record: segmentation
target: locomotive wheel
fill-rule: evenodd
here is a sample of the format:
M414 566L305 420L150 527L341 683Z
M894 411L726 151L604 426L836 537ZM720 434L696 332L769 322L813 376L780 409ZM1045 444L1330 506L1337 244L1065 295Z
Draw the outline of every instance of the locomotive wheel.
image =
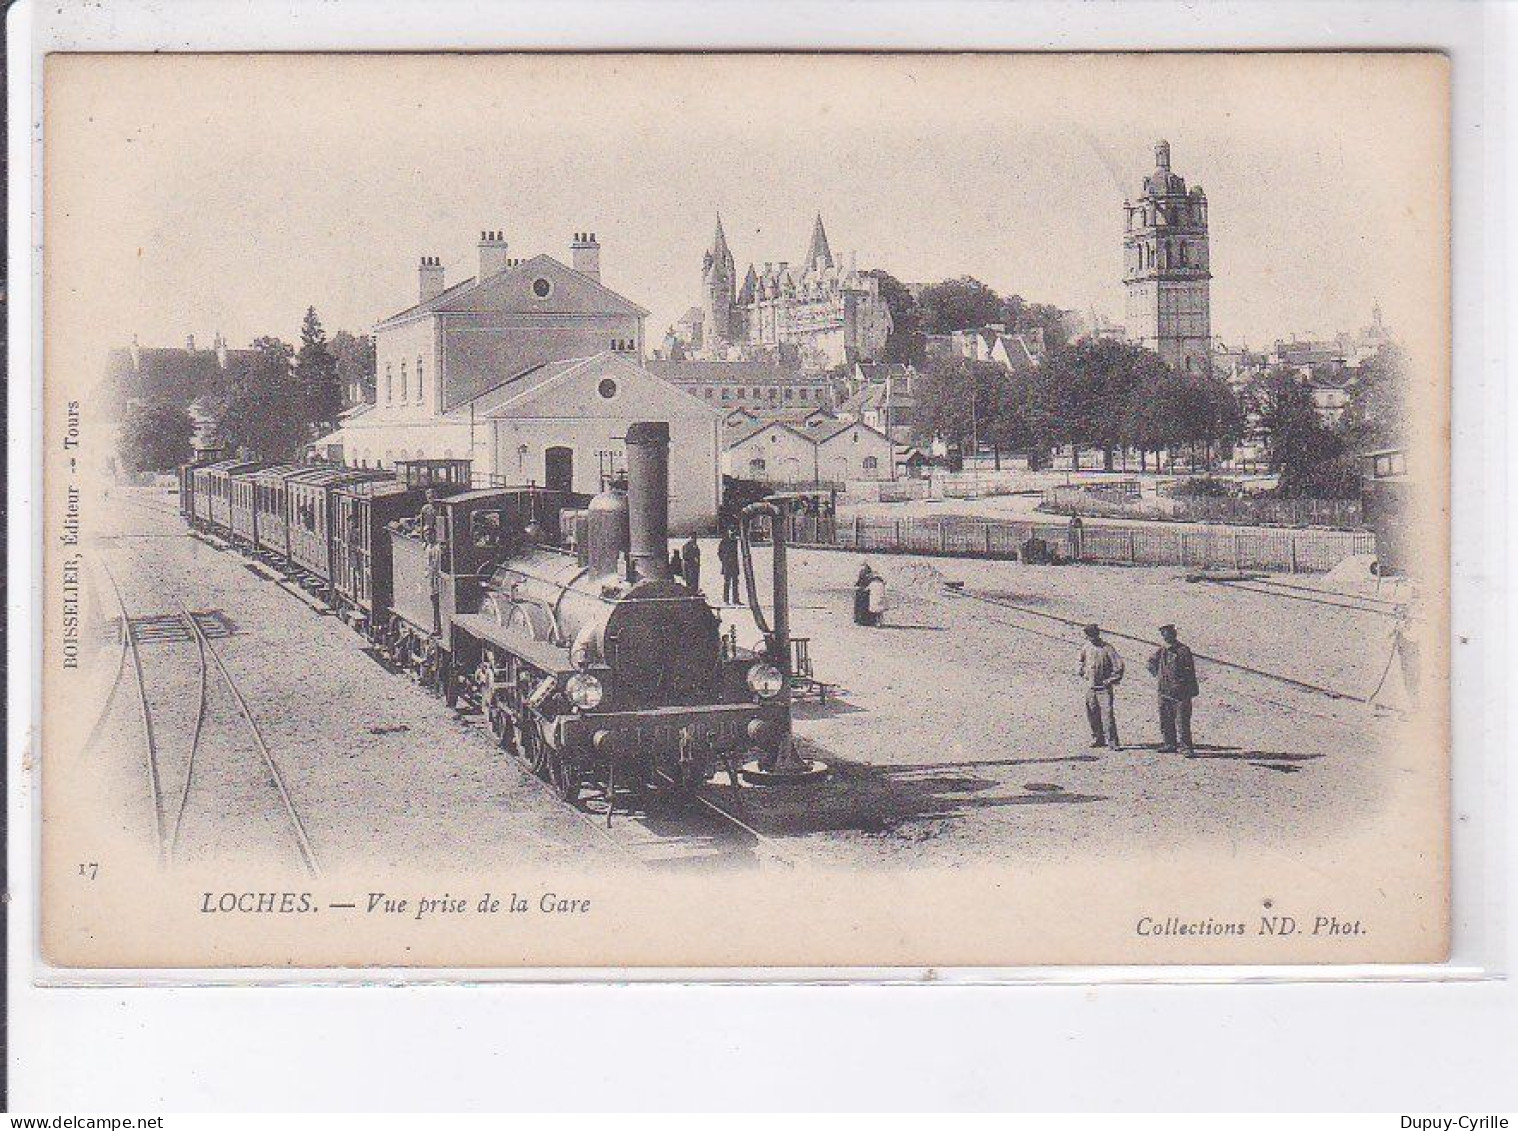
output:
M509 712L491 703L487 708L487 715L490 728L499 745L504 749L514 746L512 721Z
M562 800L571 804L577 802L581 789L581 773L577 764L571 756L559 751L548 751L548 762L550 781L557 796Z
M511 720L515 751L520 762L531 773L546 780L549 762L548 754L534 723L530 716L520 719L515 718Z

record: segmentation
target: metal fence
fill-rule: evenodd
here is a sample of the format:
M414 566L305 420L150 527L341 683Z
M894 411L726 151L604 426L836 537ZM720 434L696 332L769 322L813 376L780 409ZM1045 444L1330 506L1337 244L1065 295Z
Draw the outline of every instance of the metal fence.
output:
M1295 499L1164 496L1142 501L1136 496L1121 497L1113 492L1078 486L1049 488L1044 491L1041 509L1051 513L1097 517L1140 518L1168 521L1215 523L1237 525L1300 527L1318 526L1347 531L1364 526L1363 510L1359 499Z
M856 518L840 522L829 518L791 516L788 541L797 546L876 553L911 553L1016 560L1024 556L1030 538L1045 542L1057 560L1098 564L1176 566L1283 572L1326 572L1349 556L1375 553L1375 536L1368 531L1285 530L1228 532L1124 527L1088 527L1073 536L1068 525L942 517L911 519Z

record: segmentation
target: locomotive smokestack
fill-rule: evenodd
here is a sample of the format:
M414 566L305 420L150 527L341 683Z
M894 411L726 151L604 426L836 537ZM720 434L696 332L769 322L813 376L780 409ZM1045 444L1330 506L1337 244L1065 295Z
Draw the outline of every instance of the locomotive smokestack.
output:
M636 422L629 425L626 438L627 454L630 560L639 577L666 578L670 576L668 560L668 462L669 428L667 421Z

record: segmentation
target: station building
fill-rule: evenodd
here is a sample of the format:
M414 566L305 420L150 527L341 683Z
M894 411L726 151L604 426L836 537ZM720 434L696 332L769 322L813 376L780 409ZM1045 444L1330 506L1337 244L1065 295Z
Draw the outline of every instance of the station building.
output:
M668 420L670 427L671 527L679 532L714 529L720 493L720 413L642 367L645 310L600 283L600 246L592 233L575 235L569 266L546 254L523 260L510 258L501 232L482 232L479 275L448 287L439 258L423 256L418 271L418 302L376 324L376 400L346 414L338 431L317 444L341 449L343 462L359 467L388 467L403 458L468 458L477 484L538 484L593 494L624 467L626 426L636 420Z

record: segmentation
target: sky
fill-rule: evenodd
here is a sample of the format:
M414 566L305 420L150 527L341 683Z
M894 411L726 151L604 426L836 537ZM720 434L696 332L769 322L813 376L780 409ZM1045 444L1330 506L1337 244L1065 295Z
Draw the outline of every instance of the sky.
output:
M1433 56L1241 56L50 56L45 107L47 293L72 348L207 342L219 330L236 346L267 332L294 340L306 305L315 305L328 329L362 330L416 300L418 257L440 255L451 283L475 273L479 231L503 229L515 256L546 252L566 261L573 232L594 230L602 246L603 282L649 309L649 344L700 297L700 266L719 209L737 265L802 258L815 213L822 212L835 256L918 283L971 274L1000 291L1122 320L1122 203L1153 165L1153 142L1169 139L1173 170L1205 189L1210 203L1213 334L1232 346L1365 326L1377 300L1395 331L1438 335L1445 297L1447 108L1444 63Z

